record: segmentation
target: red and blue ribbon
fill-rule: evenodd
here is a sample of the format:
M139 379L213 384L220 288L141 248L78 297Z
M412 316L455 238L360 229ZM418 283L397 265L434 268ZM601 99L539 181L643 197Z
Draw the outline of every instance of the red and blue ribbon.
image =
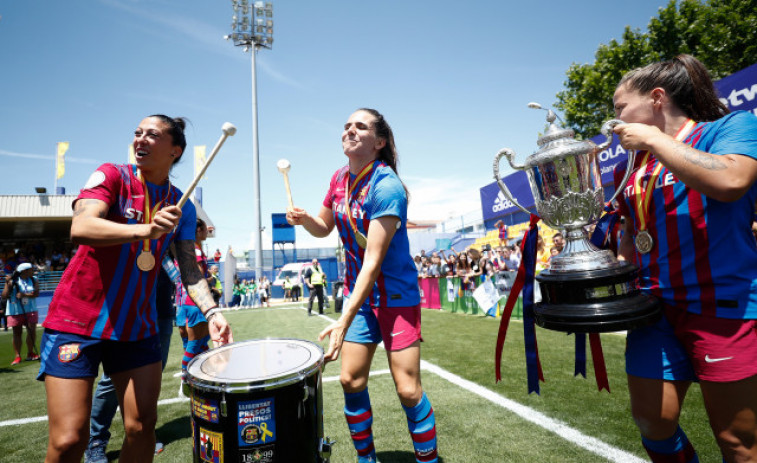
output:
M521 244L522 260L514 283L502 314L495 352L495 370L497 383L501 380L501 363L502 353L511 314L521 290L523 290L523 303L524 335L528 383L528 393L535 392L539 394L539 381L545 381L539 358L535 329L535 321L533 309L534 305L534 281L537 252L536 248L538 233L537 224L540 220L538 216L531 214L529 228Z

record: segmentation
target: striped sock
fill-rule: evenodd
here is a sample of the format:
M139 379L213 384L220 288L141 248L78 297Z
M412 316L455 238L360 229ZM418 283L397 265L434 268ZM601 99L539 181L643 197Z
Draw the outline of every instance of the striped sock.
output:
M407 416L408 426L413 442L415 453L415 458L418 463L437 463L438 461L434 411L429 400L424 392L420 402L415 407L403 407Z
M376 456L372 432L372 424L373 420L369 394L367 388L362 391L354 393L344 393L345 399L345 404L344 411L349 430L353 441L353 444L358 454L358 462L363 463L376 462Z
M654 440L648 439L642 436L642 443L653 463L699 463L699 459L695 450L680 426L679 426L674 435L667 439L663 440Z
M188 338L186 337L181 337L182 341L183 349L186 350L188 341Z
M188 341L182 361L182 370L186 371L188 363L196 356L201 353L207 351L209 348L209 344L210 336L208 335L198 340L192 340Z

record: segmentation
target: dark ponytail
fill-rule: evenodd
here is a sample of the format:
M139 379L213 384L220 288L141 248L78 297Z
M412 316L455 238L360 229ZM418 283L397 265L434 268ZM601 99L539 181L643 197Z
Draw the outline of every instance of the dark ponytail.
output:
M729 113L727 106L719 99L708 71L702 63L691 55L681 54L670 60L653 63L642 68L635 69L627 73L619 82L618 87L625 84L630 89L643 93L647 93L658 87L663 88L676 106L682 110L688 117L696 121L711 121L716 120Z

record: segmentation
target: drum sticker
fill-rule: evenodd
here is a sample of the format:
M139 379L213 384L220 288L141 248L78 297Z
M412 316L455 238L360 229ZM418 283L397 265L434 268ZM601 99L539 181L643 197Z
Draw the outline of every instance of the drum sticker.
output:
M199 432L200 438L199 442L200 452L199 450L200 461L211 463L224 463L223 442L223 435L220 433L213 432L200 427Z
M275 461L274 444L270 444L252 449L240 449L240 463L274 463Z
M272 443L276 441L275 417L274 402L272 398L254 401L242 402L238 402L238 423L239 447L246 447Z
M192 411L194 416L211 423L219 423L219 408L217 400L207 399L206 398L193 396L192 399Z

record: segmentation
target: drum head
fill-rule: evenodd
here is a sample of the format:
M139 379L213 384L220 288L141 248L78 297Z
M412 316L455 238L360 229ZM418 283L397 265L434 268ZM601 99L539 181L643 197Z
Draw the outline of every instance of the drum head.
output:
M204 352L193 359L188 365L186 379L190 386L216 391L235 392L242 392L254 389L280 387L297 382L320 370L323 363L323 351L320 346L311 342L297 339L264 339L233 343Z

